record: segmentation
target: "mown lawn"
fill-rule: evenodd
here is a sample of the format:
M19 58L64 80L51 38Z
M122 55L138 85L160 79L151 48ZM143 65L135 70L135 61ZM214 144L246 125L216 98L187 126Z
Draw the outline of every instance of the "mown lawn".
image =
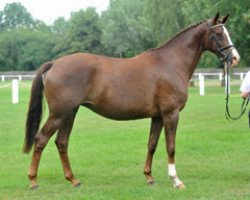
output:
M176 152L177 170L179 176L186 185L186 190L176 190L167 176L167 165L164 135L163 133L160 138L153 165L153 174L156 180L156 184L152 186L145 185L146 180L143 174L143 169L146 156L150 119L123 122L108 120L97 115L85 108L81 108L78 113L70 141L69 151L72 167L77 178L82 181L82 186L74 189L64 178L58 154L52 138L45 150L41 161L38 175L40 188L35 191L28 190L29 183L27 176L31 155L24 155L21 150L24 138L24 126L29 94L29 82L21 82L20 87L20 103L16 105L11 105L11 90L10 86L2 88L7 82L0 84L0 200L53 199L59 200L64 199L88 199L92 200L99 199L115 200L120 199L143 200L176 199L180 200L207 199L215 200L226 199L250 199L250 134L246 113L239 121L232 123L227 121L224 116L225 108L225 99L224 88L214 86L206 87L206 95L201 97L198 94L198 87L189 88L190 93L187 105L181 113L177 136ZM232 114L237 114L241 101L238 90L238 86L233 86L230 105Z

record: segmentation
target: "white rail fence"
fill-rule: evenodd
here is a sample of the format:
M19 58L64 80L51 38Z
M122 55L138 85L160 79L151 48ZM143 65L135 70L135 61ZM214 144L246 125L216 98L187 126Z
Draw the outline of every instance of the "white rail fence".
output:
M20 81L24 80L22 79L27 80L31 80L36 76L34 75L1 75L1 79L3 83L6 79L12 79L10 80L14 79L18 79Z
M34 80L32 79L36 76L34 75L0 75L2 82L4 82L7 80L12 80L12 83L8 83L2 86L0 84L0 89L2 89L10 86L11 84L12 86L12 102L13 104L17 104L19 101L19 82L23 81L24 80ZM224 77L223 73L194 73L192 77L191 81L199 80L199 94L200 96L204 96L205 94L205 76L208 80L210 76L210 79L222 81L224 78ZM246 73L245 72L241 72L239 73L232 73L231 76L233 76L237 79L241 81L243 80ZM225 79L225 82L229 82L229 86L230 84L230 75L228 80ZM229 94L230 92L230 86L229 88ZM225 87L225 91L226 93L226 89Z
M224 77L227 77L222 74L224 73L194 73L192 77L191 81L197 80L198 78L199 82L199 92L200 96L204 96L205 94L205 77L214 77L210 79L212 79L216 80L216 78L213 78L217 76L220 82L221 81L224 79L225 79L225 87L228 83L229 86L228 90L229 94L231 90L230 87L230 80L232 75L235 79L241 80L240 81L242 82L246 73L242 72L238 72L236 73L232 73L232 74L228 76L228 80ZM226 86L225 88L225 94L226 92Z

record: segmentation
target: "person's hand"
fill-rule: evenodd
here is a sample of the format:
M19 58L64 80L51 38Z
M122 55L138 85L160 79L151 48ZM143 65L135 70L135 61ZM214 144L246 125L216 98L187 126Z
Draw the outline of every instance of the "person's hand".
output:
M245 99L249 97L249 92L242 92L241 95L241 97Z

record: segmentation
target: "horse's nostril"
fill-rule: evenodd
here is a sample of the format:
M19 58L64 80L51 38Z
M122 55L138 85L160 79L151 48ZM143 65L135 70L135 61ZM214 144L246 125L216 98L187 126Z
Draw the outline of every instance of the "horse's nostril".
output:
M241 58L237 56L233 56L232 59L232 65L237 65L239 63L240 59Z

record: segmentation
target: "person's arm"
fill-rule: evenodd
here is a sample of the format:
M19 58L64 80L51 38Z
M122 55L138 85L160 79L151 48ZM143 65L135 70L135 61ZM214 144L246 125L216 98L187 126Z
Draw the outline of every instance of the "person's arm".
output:
M241 97L245 99L249 97L250 93L250 70L246 75L241 85L240 89L241 93Z

